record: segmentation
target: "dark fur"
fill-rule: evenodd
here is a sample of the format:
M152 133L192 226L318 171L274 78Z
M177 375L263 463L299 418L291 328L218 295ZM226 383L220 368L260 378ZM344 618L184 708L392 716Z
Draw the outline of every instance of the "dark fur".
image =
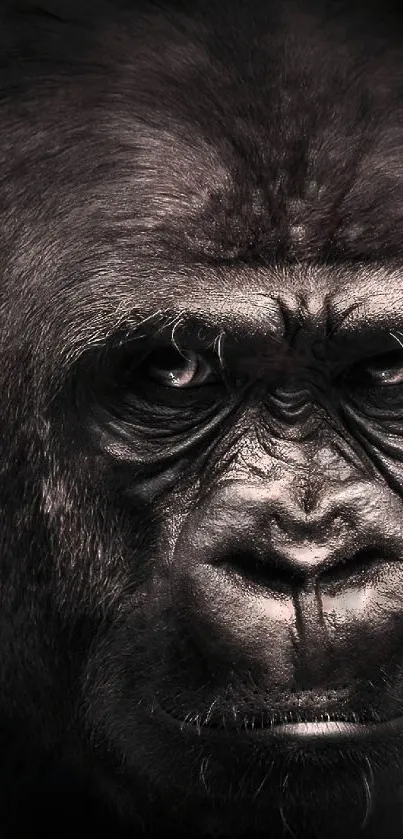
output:
M248 831L260 806L253 778L242 793L222 786L215 809L207 812L201 783L203 759L196 750L191 777L174 750L165 756L147 735L156 680L185 717L185 688L170 688L170 618L172 606L164 589L159 600L150 582L155 557L160 557L164 521L175 515L176 505L201 503L206 489L196 471L212 482L227 452L217 444L213 462L191 448L159 470L154 439L133 439L123 425L115 384L154 312L151 331L183 327L190 299L201 314L208 299L211 342L237 318L237 304L248 310L247 268L287 270L290 291L298 287L299 270L318 265L346 289L359 266L371 265L372 288L384 290L390 272L401 266L403 215L403 79L401 21L385 4L240 2L115 3L60 0L3 3L0 22L0 324L1 462L0 707L2 719L0 826L3 839L35 835L60 837L138 835L143 831L226 832ZM371 835L385 835L385 812L400 825L399 776L390 787L387 773L378 781L379 817L374 816ZM267 836L280 835L286 820L276 805L268 823ZM350 811L349 791L341 784L336 806ZM186 666L186 644L175 665L180 686ZM312 788L297 780L296 799L310 798ZM301 834L310 836L310 821L301 805ZM391 759L378 756L379 767L400 763L393 749ZM172 769L176 784L165 781Z

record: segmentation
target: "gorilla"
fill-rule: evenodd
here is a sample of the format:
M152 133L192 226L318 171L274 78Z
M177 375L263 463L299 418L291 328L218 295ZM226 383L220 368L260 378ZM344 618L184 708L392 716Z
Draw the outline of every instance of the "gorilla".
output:
M2 838L255 837L398 839L403 829L403 11L388 0L46 0L0 0L0 380L1 384L0 721L0 831Z

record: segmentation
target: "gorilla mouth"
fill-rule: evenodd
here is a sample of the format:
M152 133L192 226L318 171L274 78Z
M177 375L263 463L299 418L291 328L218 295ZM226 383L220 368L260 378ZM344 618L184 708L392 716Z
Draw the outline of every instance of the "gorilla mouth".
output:
M332 723L355 724L362 724L366 725L386 720L386 718L381 720L379 716L369 711L365 711L359 714L355 712L345 710L339 712L335 711L329 712L319 711L316 707L304 710L284 710L273 713L247 716L242 714L236 719L230 721L224 716L220 719L212 720L206 723L209 727L218 728L241 728L245 730L264 730L287 725Z
M312 708L305 712L299 711L243 716L230 718L226 715L207 720L200 715L188 715L181 719L172 712L165 712L184 731L193 732L201 736L225 736L246 738L255 737L259 739L295 741L301 740L314 743L330 741L343 741L365 738L381 738L403 732L403 716L388 718L367 709L359 713L346 710L328 713Z

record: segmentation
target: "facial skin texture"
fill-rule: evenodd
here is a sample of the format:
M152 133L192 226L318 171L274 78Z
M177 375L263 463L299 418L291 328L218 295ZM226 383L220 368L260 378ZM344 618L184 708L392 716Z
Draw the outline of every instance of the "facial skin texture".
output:
M402 20L389 3L221 1L143 4L54 0L2 2L0 20L0 361L1 425L0 678L1 760L0 824L2 837L266 836L395 839L403 830L403 107Z

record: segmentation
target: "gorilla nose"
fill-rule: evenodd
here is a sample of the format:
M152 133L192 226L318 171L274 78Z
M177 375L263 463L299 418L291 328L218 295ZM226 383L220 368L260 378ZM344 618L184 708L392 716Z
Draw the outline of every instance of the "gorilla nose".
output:
M188 518L177 541L174 561L171 567L171 583L176 602L181 604L177 619L186 623L189 635L206 658L220 667L235 661L239 670L262 669L271 683L282 686L285 691L295 684L301 689L345 684L368 677L374 670L373 628L370 617L376 611L381 617L374 638L382 637L382 644L377 644L377 666L393 658L397 636L396 623L403 627L399 582L403 575L399 546L392 531L385 535L384 508L382 497L373 492L373 498L358 483L353 487L334 492L329 501L307 512L302 505L289 499L290 486L245 487L228 483L196 509ZM343 502L346 498L349 505L347 513Z
M307 539L302 544L287 540L282 541L272 538L266 551L260 551L255 548L238 549L223 553L218 560L218 564L226 564L241 573L243 577L253 579L257 583L276 590L281 590L289 588L309 586L310 581L319 577L327 572L331 573L333 569L339 576L347 573L353 564L355 568L359 561L365 562L366 551L357 553L349 542L348 535L342 539L341 527L334 531L334 539L338 539L337 545L330 540L322 544ZM368 561L370 561L370 552L368 552Z
M379 543L376 532L364 526L356 527L357 519L364 519L369 513L362 508L360 492L355 488L350 491L349 508L346 507L346 490L338 497L337 491L325 504L318 503L308 512L296 499L296 494L290 486L248 487L236 487L226 484L212 502L204 517L203 528L195 527L198 534L196 554L203 563L217 568L225 566L262 585L276 590L307 585L326 573L346 577L359 566L365 569L365 564L372 565Z

